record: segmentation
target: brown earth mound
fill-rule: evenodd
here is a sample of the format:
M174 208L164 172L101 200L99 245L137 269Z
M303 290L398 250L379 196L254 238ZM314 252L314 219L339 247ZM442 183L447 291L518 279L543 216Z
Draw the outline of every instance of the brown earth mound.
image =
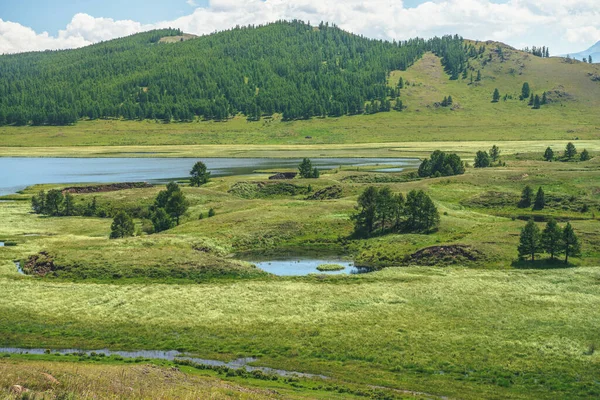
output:
M95 193L116 191L129 189L148 188L154 186L146 182L127 182L125 183L120 183L99 185L80 187L69 187L62 190L63 194L67 193L78 194Z
M429 266L458 264L477 261L483 258L483 255L478 251L466 245L449 245L445 246L434 246L422 249L408 256L405 261L409 264L413 264Z
M22 268L23 272L28 275L32 275L45 276L50 273L54 271L55 267L53 259L47 252L43 251L38 254L31 255L25 264Z

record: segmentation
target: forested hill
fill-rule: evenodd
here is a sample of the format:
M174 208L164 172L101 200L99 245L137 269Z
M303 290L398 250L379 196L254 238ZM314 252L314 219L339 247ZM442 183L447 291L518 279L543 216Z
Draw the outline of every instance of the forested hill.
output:
M483 50L467 44L458 35L427 40L415 39L397 43L368 39L325 24L314 27L299 21L287 22L282 21L264 26L239 28L175 43L160 43L161 37L182 35L181 31L170 29L147 32L75 50L53 51L0 56L0 124L64 125L85 118L161 119L167 121L188 121L197 117L214 120L223 120L241 112L252 119L280 112L285 120L364 113L367 105L368 112L386 111L395 106L399 89L386 85L390 71L405 70L429 50L440 57L450 79L456 79L467 69L469 60Z

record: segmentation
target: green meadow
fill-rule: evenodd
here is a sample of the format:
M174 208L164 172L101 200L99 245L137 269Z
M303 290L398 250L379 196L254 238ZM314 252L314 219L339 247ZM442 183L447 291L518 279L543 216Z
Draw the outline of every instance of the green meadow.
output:
M30 195L56 185L34 186L0 204L0 239L17 244L0 249L0 329L3 346L49 348L182 350L206 358L229 360L241 357L257 357L256 365L326 375L329 380L278 381L272 384L185 367L180 374L192 374L197 389L217 392L236 398L236 384L253 391L253 398L268 398L274 389L283 397L331 398L340 389L345 396L372 397L376 386L383 397L516 398L588 398L600 395L597 380L600 309L598 259L600 255L600 166L598 157L586 162L543 162L538 152L503 157L507 166L482 169L467 168L466 175L410 180L406 172L385 174L350 167L322 172L320 179L284 181L298 188L294 191L256 191L257 184L267 181L268 174L215 178L200 188L182 186L191 206L178 227L158 234L143 234L144 221L135 219L137 237L109 241L111 218L79 217L46 217L31 213ZM441 215L440 229L432 234L393 234L365 239L352 238L354 208L358 194L368 185L389 186L396 193L423 188L433 199ZM284 249L336 251L376 270L365 275L278 277L259 271L250 262L236 261L236 253L262 253ZM543 260L533 264L517 261L518 235L526 220L533 217L540 221L553 217L562 222L570 220L582 243L582 256L568 265ZM99 360L14 356L0 360L0 368L40 368L58 374L80 367L79 383L62 387L75 393L106 393L85 376L95 369L135 375L138 367ZM99 206L130 210L150 205L162 186L89 194L74 194L76 204L85 204L95 195ZM27 261L29 256L45 251L62 270L54 276L35 277L18 275L13 260ZM544 187L548 204L541 212L516 207L523 186ZM425 247L460 246L468 248L473 258L446 255L407 259ZM307 188L310 183L313 193L335 185L341 188L340 198L308 201ZM165 386L156 381L165 397L178 397L179 381ZM212 208L216 211L215 217L198 219ZM34 376L20 380L27 384L41 378Z

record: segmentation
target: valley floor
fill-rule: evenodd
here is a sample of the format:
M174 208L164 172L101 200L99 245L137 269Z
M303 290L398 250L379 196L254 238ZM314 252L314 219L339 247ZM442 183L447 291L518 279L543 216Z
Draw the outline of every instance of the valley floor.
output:
M255 188L267 180L268 174L216 178L201 188L182 187L191 205L180 226L162 233L109 241L111 219L91 217L44 217L30 213L30 195L54 185L35 186L0 203L0 239L17 245L0 248L0 347L179 350L207 358L225 360L256 356L255 365L326 375L327 381L307 379L269 381L153 361L141 363L48 355L0 357L0 393L10 397L11 385L21 385L39 393L71 393L80 397L176 398L184 393L209 393L215 398L371 398L442 397L468 399L571 399L599 397L600 338L600 220L600 159L568 163L539 161L541 153L513 154L507 147L506 166L483 169L468 168L465 175L407 181L405 173L385 174L347 168L324 171L319 179L287 181L297 192L262 192ZM351 237L357 195L368 185L389 186L396 193L423 188L434 200L441 214L441 228L434 234L394 234L358 240ZM382 269L363 275L280 277L269 275L231 257L236 253L298 248L335 251L352 256L357 262ZM582 242L583 255L568 265L543 260L533 264L516 261L518 234L528 218L570 220ZM150 205L162 186L74 196L79 203L96 196L99 206L132 210ZM69 267L57 278L18 275L13 260L23 261L44 250L58 263ZM465 245L479 255L474 260L448 257L407 261L406 256L429 246ZM523 186L544 187L549 202L544 210L519 209L516 205ZM340 197L327 200L307 200L308 183L313 193L336 185L342 189ZM217 210L214 218L197 218L211 208ZM192 266L206 275L184 275ZM52 375L61 385L47 381L42 372ZM153 387L143 389L146 379Z

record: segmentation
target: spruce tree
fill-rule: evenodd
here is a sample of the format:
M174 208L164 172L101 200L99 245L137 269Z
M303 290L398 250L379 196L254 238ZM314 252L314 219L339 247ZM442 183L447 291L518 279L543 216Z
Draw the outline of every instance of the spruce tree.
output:
M529 220L529 221L526 225L522 230L520 236L520 242L518 248L519 259L526 259L530 257L532 262L535 261L535 256L542 251L541 244L541 235L539 229L533 220Z
M302 178L311 178L313 173L313 168L310 159L306 158L305 157L297 169L299 169L299 173Z
M590 155L586 148L581 152L580 157L580 161L586 161L590 160Z
M544 154L544 159L547 161L553 161L554 157L554 153L551 147L547 147Z
M497 103L500 99L500 94L498 89L496 88L493 94L493 97L492 102Z
M545 195L543 190L541 186L539 188L536 195L533 207L534 210L542 210L545 206Z
M528 104L529 106L533 106L534 104L534 96L533 92L530 96L529 102Z
M577 153L577 152L576 148L572 142L569 142L566 147L565 149L564 156L566 159L571 160L574 158Z
M547 223L542 233L542 238L541 236L543 250L550 255L551 260L554 260L556 255L561 254L563 250L563 245L562 240L563 232L554 219L550 219Z
M488 153L484 151L478 151L475 158L474 163L474 167L477 168L485 168L490 166L490 159Z
M533 199L533 191L529 185L528 185L523 189L519 205L519 207L523 208L527 208L530 207Z
M119 211L116 216L115 216L111 225L111 231L110 238L112 239L123 238L133 236L135 228L132 218L124 211Z
M568 264L569 257L576 257L580 256L581 250L581 246L577 237L570 223L567 223L563 231L562 241L563 245L563 251L565 255L565 264Z
M540 109L541 107L541 101L539 95L536 94L534 100L533 109Z
M522 91L521 98L523 100L528 99L530 96L530 87L528 82L525 82L522 87Z
M197 161L190 172L191 177L190 182L190 186L200 186L208 182L210 178L210 173L207 169L206 165L202 161Z
M495 145L494 144L490 150L489 155L493 162L494 162L498 161L499 157L499 156L501 152L498 146Z
M541 103L541 105L546 105L547 103L547 96L546 92L543 92Z

